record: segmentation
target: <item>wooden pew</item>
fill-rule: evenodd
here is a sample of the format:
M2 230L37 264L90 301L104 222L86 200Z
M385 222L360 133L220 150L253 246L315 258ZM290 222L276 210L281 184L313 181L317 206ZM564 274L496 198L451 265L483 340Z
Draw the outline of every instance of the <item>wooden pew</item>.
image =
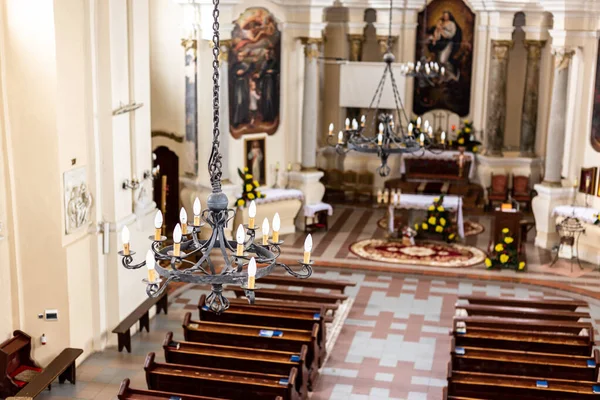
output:
M40 373L42 369L39 364L32 359L31 354L31 337L24 332L16 329L13 333L13 337L0 344L0 398L4 398L13 396L28 383L15 377L25 371L31 371L25 373Z
M149 310L156 304L156 313L159 314L161 310L167 315L168 309L168 297L166 289L161 296L156 298L151 297L147 299L134 310L120 323L111 332L118 334L118 351L121 352L125 347L130 354L131 352L131 338L130 329L135 323L139 321L139 330L141 331L145 328L148 333L149 331Z
M590 341L594 342L594 329L592 324L588 322L555 321L511 318L485 317L455 317L453 323L455 332L462 327L468 329L471 327L476 328L503 329L509 326L511 330L519 330L535 332L550 332L574 335L584 334L590 337Z
M275 375L190 366L186 365L155 363L155 353L150 353L147 357L144 366L148 388L152 390L177 392L203 396L228 398L234 400L270 400L280 396L285 400L301 400L293 385L296 380L297 369L293 367L288 375Z
M580 307L589 307L587 302L576 300L543 300L523 299L511 298L471 295L473 296L459 296L458 300L466 301L472 305L500 306L509 307L517 307L543 309L570 311L575 311Z
M469 398L493 400L505 400L509 395L516 399L538 400L558 399L562 400L587 399L598 399L600 395L600 386L595 382L574 381L533 377L521 377L510 375L500 375L450 370L448 378L448 396L460 396L457 398ZM546 383L548 387L540 387L542 382Z
M311 330L315 323L319 323L319 334L317 338L317 342L319 346L319 367L321 367L326 357L326 325L323 316L325 312L323 306L318 314L310 311L283 309L267 308L251 306L239 307L235 305L231 305L227 311L221 314L217 314L213 312L205 305L206 295L200 295L198 306L200 321L221 322L245 325L262 326L302 330Z
M265 327L191 320L191 313L187 312L184 318L183 327L185 341L192 342L209 343L223 345L292 352L296 353L300 352L302 345L307 345L307 350L306 364L309 372L308 385L309 391L318 373L318 354L319 350L317 341L319 326L316 322L311 330L297 330L269 327ZM263 336L278 330L281 335Z
M311 277L307 279L300 279L287 275L270 274L260 279L260 283L272 284L277 285L294 286L329 289L338 291L343 294L346 287L352 287L356 286L356 283L347 281L341 281Z
M592 352L593 343L589 342L589 337L585 337L550 334L544 333L510 330L506 330L479 328L469 328L466 333L454 332L454 336L457 346L464 347L472 347L502 349L511 350L529 351L545 353L590 356Z
M175 400L173 399L182 400L225 400L227 399L212 397L198 396L161 391L145 390L135 389L130 387L130 381L127 377L121 383L117 397L120 400L157 400L162 399ZM277 400L283 400L280 396Z
M330 304L335 304L347 300L347 296L341 294L327 293L315 293L317 292L306 293L294 291L273 289L261 289L255 291L255 298L268 298L282 300L301 302L308 302ZM237 297L244 297L245 295L244 289L237 287L229 287L228 289L233 291Z
M61 384L67 380L73 384L76 384L76 367L75 360L83 353L83 349L70 348L66 348L55 358L49 364L43 371L38 374L23 388L16 394L16 397L29 397L34 398L47 389L51 387L51 383L57 378Z
M334 304L330 303L326 304L321 303L307 302L280 301L272 299L256 299L254 304L250 305L246 299L242 298L230 298L230 305L243 306L248 306L267 307L281 309L281 308L290 309L296 309L306 311L311 311L314 313L321 312L321 308L325 308L325 322L329 323L333 321L333 316L339 307L338 304ZM331 316L329 313L331 310Z
M226 369L280 375L287 375L292 368L297 368L298 372L294 386L303 399L307 396L308 372L306 365L306 356L308 348L303 344L299 353L288 352L211 344L188 342L173 342L173 333L168 332L163 342L164 355L167 363L180 364L204 367L212 367L220 369Z
M590 319L590 314L586 312L577 312L558 310L551 310L535 308L519 308L496 306L472 305L461 305L457 303L455 308L460 314L460 310L465 310L468 316L490 316L507 318L530 319L569 321L576 322L582 319Z
M569 380L588 381L592 382L597 381L600 364L600 353L596 348L591 357L530 352L471 347L457 347L453 341L451 351L451 358L454 371L479 372L493 374L501 374L523 376L531 376Z

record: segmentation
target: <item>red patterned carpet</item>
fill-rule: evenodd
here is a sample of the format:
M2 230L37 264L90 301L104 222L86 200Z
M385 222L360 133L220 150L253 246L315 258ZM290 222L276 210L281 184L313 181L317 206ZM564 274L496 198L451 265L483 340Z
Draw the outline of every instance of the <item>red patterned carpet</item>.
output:
M459 267L468 267L476 265L483 262L485 258L485 253L475 247L456 244L448 244L440 242L422 242L412 246L405 246L399 241L393 241L382 239L368 239L353 243L350 247L350 251L358 256L369 260L400 264L419 265L454 268Z
M477 222L469 220L465 220L463 223L464 227L465 237L474 236L483 233L485 229L483 225ZM387 230L388 228L388 222L387 218L380 218L377 223L380 228ZM395 228L403 223L401 217L396 217L394 223Z

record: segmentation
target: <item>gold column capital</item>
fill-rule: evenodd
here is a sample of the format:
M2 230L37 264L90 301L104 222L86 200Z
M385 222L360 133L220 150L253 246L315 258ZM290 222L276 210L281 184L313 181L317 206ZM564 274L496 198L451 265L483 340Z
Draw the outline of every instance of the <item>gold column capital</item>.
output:
M350 43L350 61L361 61L362 55L362 48L365 38L363 34L348 34L347 36Z
M541 53L542 49L546 44L546 40L524 40L523 43L527 51L528 60L539 60L541 57Z
M323 38L301 37L297 38L302 42L302 44L306 46L307 45L315 44L319 45L323 43Z
M318 58L320 54L319 45L323 42L322 38L314 38L303 37L299 38L304 46L304 50L305 56L309 62Z
M492 48L492 59L500 61L504 61L508 60L509 52L513 45L513 40L491 40Z
M388 36L380 35L378 36L377 37L377 41L380 47L381 54L385 54L387 50L387 48ZM392 49L394 45L398 38L398 36L393 36L389 39L391 40L390 46Z
M558 48L553 48L552 53L555 58L555 69L559 70L563 70L569 67L569 64L572 58L575 53L575 49L567 47L560 47Z
M196 50L197 48L197 40L193 38L182 38L181 41L181 45L183 46L186 51L190 49L192 49Z

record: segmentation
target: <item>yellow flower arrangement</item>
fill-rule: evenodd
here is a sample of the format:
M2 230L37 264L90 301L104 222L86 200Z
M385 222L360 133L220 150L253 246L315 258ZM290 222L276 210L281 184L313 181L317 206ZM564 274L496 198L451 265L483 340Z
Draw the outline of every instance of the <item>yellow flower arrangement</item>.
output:
M433 198L435 199L433 200L435 203L439 202L439 198L435 197L437 198Z
M414 228L415 226L415 230L419 230L419 224L417 223L415 223Z
M446 224L446 219L444 218L440 218L440 220L439 221L441 226L445 226Z
M260 191L257 191L256 194L258 198L259 196L259 199L262 195Z
M447 237L451 240L453 240L455 237L456 236L455 233L452 233Z
M431 205L428 209L430 211L434 211L435 210L435 206Z
M465 127L464 129L465 133L470 133L471 131L472 130L468 127Z
M245 167L244 170L244 172L248 172L249 171L248 167Z
M500 255L500 261L503 265L504 264L509 260L509 256L505 254L501 254L503 255Z
M425 231L426 229L427 231L428 227L427 223L422 223L422 227Z
M460 138L459 137L458 142L460 145L464 144L464 138Z
M478 151L478 147L477 146L473 146L472 151L475 153L479 152Z
M500 252L504 250L504 248L503 244L499 243L494 247L496 248L494 248L496 252Z
M253 200L255 197L254 193L251 193L251 192L247 194L248 198L251 200Z
M237 204L239 206L244 206L245 202L243 199L238 199Z
M443 212L445 210L443 206L438 206L437 209L438 212Z
M246 184L246 191L251 192L253 188L254 187L250 184Z
M511 237L506 237L505 236L504 241L506 244L510 244L514 242L514 239Z
M504 228L503 230L502 228L502 233L506 233L505 234L509 232L509 229L508 228Z
M524 261L521 261L518 266L518 270L523 270L525 268L526 264Z
M485 261L486 268L487 266L488 268L492 266L492 262L490 258L486 258Z
M436 219L435 217L431 217L428 219L428 223L431 225L436 225Z
M436 225L435 231L439 233L443 232L443 227L438 225L437 227Z
M252 179L253 178L252 174L246 174L245 179Z
M256 180L254 180L253 183L255 187L259 187L259 182Z

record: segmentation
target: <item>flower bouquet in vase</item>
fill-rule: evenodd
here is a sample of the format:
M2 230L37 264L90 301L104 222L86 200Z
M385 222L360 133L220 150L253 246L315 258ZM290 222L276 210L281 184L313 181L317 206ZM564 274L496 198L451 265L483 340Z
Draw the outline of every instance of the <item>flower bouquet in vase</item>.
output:
M240 197L236 201L236 207L245 207L253 200L266 197L258 189L259 185L258 181L254 180L252 174L250 174L248 168L246 167L243 172L238 168L238 174L243 181L242 188L242 192Z
M451 143L452 147L460 149L460 148L464 148L465 150L473 153L477 153L482 143L476 140L475 141L473 125L472 121L464 120L457 134L457 139Z
M414 227L418 233L418 237L435 240L442 240L448 242L456 241L456 228L450 217L450 213L443 205L444 196L443 195L438 198L435 198L433 204L427 209L427 216L423 222L415 224Z
M521 272L526 271L526 265L525 261L521 261L519 255L514 238L508 228L504 228L502 231L502 238L500 242L495 244L491 250L489 255L485 260L486 269L504 269L509 268Z

